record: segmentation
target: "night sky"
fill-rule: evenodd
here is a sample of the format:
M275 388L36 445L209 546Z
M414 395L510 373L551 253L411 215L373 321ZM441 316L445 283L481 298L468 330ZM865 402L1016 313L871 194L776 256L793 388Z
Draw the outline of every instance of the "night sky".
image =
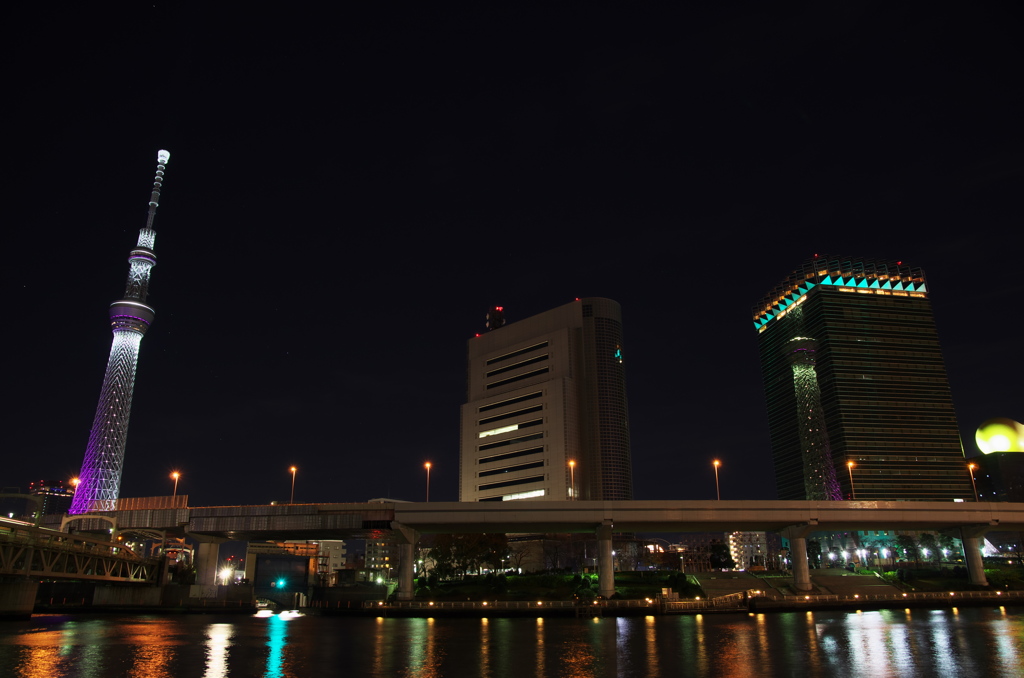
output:
M953 5L855 2L701 3L701 10L640 10L628 3L477 4L471 12L430 3L382 3L379 11L317 13L286 5L222 13L157 2L108 13L93 8L7 11L3 302L6 310L0 485L25 488L31 480L75 476L81 465L111 342L106 306L123 295L128 256L143 225L158 148L172 153L156 223L158 260L149 290L158 318L142 342L121 496L170 495L174 468L193 506L288 501L291 465L297 465L296 501L363 501L376 497L423 500L425 460L433 462L431 500L457 500L459 409L465 398L465 341L483 329L488 305L501 304L512 322L584 296L606 296L622 303L636 499L713 499L713 457L722 459L722 499L774 498L775 491L752 305L813 253L899 259L925 269L967 455L977 454L972 431L987 417L1024 418L1021 346L1024 65L1021 16L997 1Z

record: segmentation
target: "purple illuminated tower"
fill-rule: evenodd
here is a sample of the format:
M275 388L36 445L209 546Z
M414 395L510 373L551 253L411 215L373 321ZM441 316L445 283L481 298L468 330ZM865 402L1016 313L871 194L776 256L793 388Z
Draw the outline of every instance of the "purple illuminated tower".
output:
M155 232L153 225L165 171L170 153L162 149L158 154L158 164L151 195L146 226L140 230L138 243L129 256L130 268L124 297L111 304L109 311L113 333L113 341L104 380L75 494L69 513L74 514L115 510L119 494L133 389L140 344L143 336L154 318L155 312L146 302L150 272L156 261L154 250Z

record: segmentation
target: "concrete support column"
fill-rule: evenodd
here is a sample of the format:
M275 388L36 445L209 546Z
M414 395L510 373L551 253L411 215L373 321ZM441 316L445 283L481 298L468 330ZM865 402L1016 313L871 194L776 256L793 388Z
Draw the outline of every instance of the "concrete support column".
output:
M794 581L794 591L810 591L813 587L810 578L806 539L807 535L818 529L815 520L812 524L791 526L783 530L781 535L790 541L790 554L792 562Z
M791 554L791 558L793 566L794 582L794 589L798 591L810 591L812 588L809 571L809 566L807 552L806 538L802 536L798 537L790 537Z
M612 524L607 522L596 529L598 555L599 595L606 599L610 599L615 594L614 581L614 574L612 534Z
M979 530L961 527L961 537L970 584L981 586L988 586L988 582L984 572L984 567L982 555L983 538L986 530Z
M28 579L17 577L0 577L0 620L29 619L33 610L39 583L38 579Z
M399 551L398 588L396 592L396 598L400 601L414 600L414 578L413 574L415 553L415 545L418 541L420 535L417 531L397 522L391 522L398 543Z
M217 576L219 564L219 542L213 542L205 541L199 543L195 562L195 566L197 574L197 584L204 586L215 586L217 583Z

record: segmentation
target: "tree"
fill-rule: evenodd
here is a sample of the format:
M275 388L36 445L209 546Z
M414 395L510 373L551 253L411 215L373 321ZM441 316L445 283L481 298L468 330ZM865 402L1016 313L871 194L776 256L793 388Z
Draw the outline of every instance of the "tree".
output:
M482 562L490 566L493 571L502 571L506 568L511 552L506 534L502 533L488 533L480 535L480 543Z
M712 568L717 569L734 569L737 565L732 557L727 544L720 541L715 541L710 544L709 560Z
M896 549L899 556L903 558L913 558L915 563L919 563L919 556L917 543L913 536L909 535L899 535L896 539Z
M561 535L544 535L542 545L546 569L551 570L557 570L561 569L565 548Z
M521 571L524 563L534 556L536 550L534 542L514 542L509 545L509 566L517 571Z
M918 550L923 555L926 562L930 560L934 561L941 558L941 551L936 539L935 535L928 533L922 533L918 540Z
M453 562L454 556L454 545L455 535L447 534L434 535L433 545L430 550L430 557L435 562L434 572L437 577L442 580L449 579L454 576L455 570Z
M943 560L947 560L951 557L955 558L959 548L954 538L948 534L940 533L937 537L938 548L943 552Z
M820 541L816 540L806 540L806 547L807 555L811 568L821 568L821 557L822 553Z

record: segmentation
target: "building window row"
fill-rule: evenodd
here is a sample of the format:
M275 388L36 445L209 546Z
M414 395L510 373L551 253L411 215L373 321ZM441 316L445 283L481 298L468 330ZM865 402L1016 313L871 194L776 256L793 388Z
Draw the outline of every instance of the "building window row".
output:
M478 451L483 451L500 447L507 446L527 441L540 439L544 437L544 432L525 436L521 436L483 445L479 446Z
M486 365L491 365L501 361L513 358L549 346L548 342L546 341L521 349L492 358L486 361Z
M542 460L512 466L482 471L478 473L478 477L484 477L519 471L544 467L546 463Z
M543 418L534 420L513 424L492 429L478 433L478 438L483 438L520 429L531 427L543 424Z
M541 391L536 392L501 401L477 408L479 413L480 413L515 404L538 398L543 396L543 392Z
M512 452L485 457L478 460L478 464L493 463L534 454L540 453L544 451L544 447L542 446L535 447Z
M503 414L494 416L479 420L477 425L484 425L511 418L527 414L541 411L543 408L543 404L531 407L517 410Z
M509 365L490 371L485 374L485 378L512 371L520 368L526 366L549 360L550 354L544 354L542 355L531 358Z
M484 491L492 489L495 489L539 482L544 481L544 474L524 478L480 485L477 488L478 491Z
M505 379L500 381L491 383L486 385L486 389L490 389L523 380L550 372L549 368L546 367L541 369Z
M478 501L485 502L508 501L526 499L536 498L545 496L547 490L541 489L508 494L503 494L479 499Z

